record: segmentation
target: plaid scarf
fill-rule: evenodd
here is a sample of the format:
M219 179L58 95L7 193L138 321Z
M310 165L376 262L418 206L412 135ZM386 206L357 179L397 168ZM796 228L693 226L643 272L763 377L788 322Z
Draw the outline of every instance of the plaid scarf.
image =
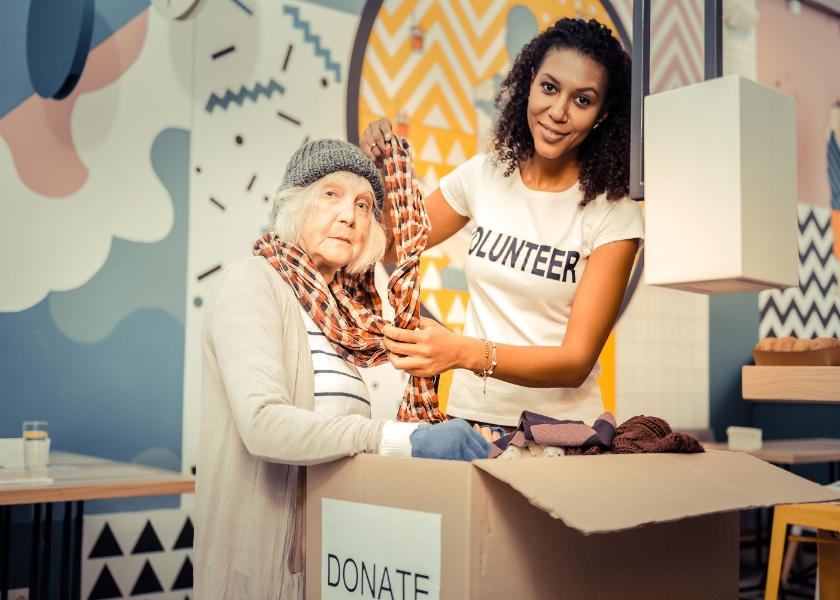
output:
M382 317L382 305L374 283L374 267L355 275L338 272L331 282L326 282L303 249L280 240L275 232L270 231L255 241L253 254L265 257L292 289L304 309L344 359L358 366L369 367L388 362L388 352L384 345L382 329L387 322ZM394 326L414 330L419 324L419 258L427 244L430 225L416 180L409 145L406 140L396 137L386 146L385 169L385 186L396 245L397 266L391 276L388 287L389 300L395 311ZM438 422L447 419L439 410L433 379L411 376L396 416L396 420Z

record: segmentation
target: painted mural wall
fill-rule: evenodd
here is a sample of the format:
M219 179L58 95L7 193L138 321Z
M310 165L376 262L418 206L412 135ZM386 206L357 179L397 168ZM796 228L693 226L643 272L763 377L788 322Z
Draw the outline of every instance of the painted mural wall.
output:
M840 71L829 67L834 56L840 55L840 18L804 5L791 11L787 3L773 0L757 0L756 5L758 16L754 34L755 76L758 81L795 97L797 113L798 204L796 219L799 235L799 287L784 290L712 298L710 304L710 421L718 436L725 437L725 427L734 423L762 427L766 439L831 436L840 428L840 408L834 406L746 402L741 398L740 365L752 363L750 352L755 343L763 337L792 335L797 337L840 336L840 297L838 287L838 260L840 249L840 155L837 144L840 133ZM812 470L802 473L824 481L825 473Z
M759 59L759 80L795 97L797 112L797 143L800 246L800 287L779 292L763 292L758 296L761 315L759 337L792 335L799 337L840 336L840 295L837 266L840 255L840 107L840 71L826 67L827 63L821 59L840 55L840 18L831 19L805 6L797 16L775 2L761 2L762 13L757 46Z
M798 169L799 287L781 291L763 292L758 296L759 326L758 337L791 335L799 337L840 336L840 206L840 70L834 67L835 57L840 55L840 17L830 17L804 5L799 14L789 12L782 3L760 0L761 18L758 28L759 79L767 85L776 87L796 98L798 137ZM763 429L767 437L835 437L840 429L840 405L755 403L752 412L753 423ZM825 469L815 467L801 472L818 481L827 481Z
M492 97L513 56L534 33L561 16L596 17L609 24L629 47L630 2L536 0L532 2L354 1L200 0L187 19L170 19L143 0L97 2L91 53L76 91L62 101L46 100L32 93L25 52L28 2L2 3L3 86L0 90L0 344L0 436L17 436L23 419L47 418L55 448L187 471L194 463L200 395L199 335L203 308L213 293L220 269L249 253L251 242L267 227L271 200L290 154L306 140L318 137L353 138L372 117L387 116L413 141L426 192L448 171L484 146L493 116ZM83 593L88 599L188 589L189 550L171 543L190 512L189 497L180 509L137 515L112 513L129 508L179 507L178 497L136 502L89 503ZM422 282L426 309L455 329L462 327L467 296L461 264L467 232L424 258ZM689 68L683 47L656 64L657 85L678 85L697 73L698 37L680 21L699 18L696 5L690 12L669 14L664 26L678 31L656 38L666 48L674 37L689 39L695 65ZM404 378L387 365L365 373L374 397L374 416L392 415ZM608 404L616 405L615 337L605 351L602 384Z
M290 154L307 139L334 137L353 139L370 119L387 115L413 143L426 192L457 164L483 148L493 116L492 97L513 56L533 34L560 16L595 16L611 26L629 49L632 40L632 0L539 0L527 1L201 0L186 20L167 19L145 0L97 3L93 47L78 88L64 101L45 100L33 94L25 60L27 0L0 4L0 47L4 48L0 97L0 436L17 436L23 419L48 418L55 448L187 471L195 462L200 386L199 335L203 311L223 267L248 254L252 241L267 227L271 200ZM639 284L602 357L604 399L622 419L639 413L658 414L680 427L705 427L709 422L711 322L708 298ZM142 518L109 514L127 504L91 505L84 589L87 598L111 589L105 571L125 596L143 579L150 586L146 560L129 552L146 529ZM653 1L652 91L664 91L702 78L702 1L673 2ZM836 116L829 111L838 96L838 83L814 67L822 100L806 99L817 123L800 142L800 156L823 157L801 201L821 206L816 229L830 232L830 200L840 211ZM424 257L421 282L425 309L455 329L462 328L467 295L462 266L467 230ZM813 82L795 67L813 56L795 46L779 57L762 47L762 30L779 19L783 30L818 26L773 12L781 2L759 1L758 76L805 94ZM163 542L148 561L163 591L184 590L185 547L173 548L190 507L188 499L181 509L153 515L151 525ZM400 395L403 377L386 365L364 374L374 395L374 416L390 416ZM108 525L123 552L88 557ZM822 23L823 49L836 43L836 25L825 27L825 17L805 15ZM179 507L178 498L164 498L131 507ZM755 64L755 38L740 43L749 64ZM790 64L766 76L762 65ZM779 31L768 28L765 39L778 40Z
M190 105L192 26L168 21L149 11L145 2L99 3L95 16L94 45L76 90L61 102L33 95L25 65L27 2L15 2L2 6L4 62L15 68L4 80L0 101L0 281L0 379L3 383L0 436L19 435L21 420L39 418L49 421L54 446L61 449L180 469L187 240L189 204Z
M178 470L182 468L183 396L188 244L194 24L166 19L140 0L96 3L91 52L76 90L62 100L46 100L32 93L26 58L28 1L0 4L0 42L3 52L0 100L0 340L0 437L19 436L23 419L48 419L53 448ZM185 521L177 496L124 501L87 502L82 589L84 598L128 597L130 593L189 591L192 586L191 534L174 544ZM21 534L12 547L28 548L25 523L30 517L24 507L13 512L14 532ZM27 584L27 563L12 555L11 588ZM95 513L169 507L140 517L97 517ZM96 520L109 518L122 543L112 546ZM41 53L54 52L51 38L37 39ZM146 543L161 538L164 545Z

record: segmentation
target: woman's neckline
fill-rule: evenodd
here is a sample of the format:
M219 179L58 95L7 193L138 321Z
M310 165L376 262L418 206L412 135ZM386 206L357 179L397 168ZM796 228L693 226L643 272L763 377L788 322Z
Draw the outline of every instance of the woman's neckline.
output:
M573 195L578 193L580 184L579 180L575 180L571 185L564 189L560 190L540 190L529 187L525 182L522 176L521 170L517 168L514 174L515 180L515 184L520 190L533 197L555 198Z
M556 197L558 195L563 195L575 193L579 190L579 178L575 179L569 186L562 189L536 189L526 184L520 165L516 170L516 178L520 187L524 190L531 194Z

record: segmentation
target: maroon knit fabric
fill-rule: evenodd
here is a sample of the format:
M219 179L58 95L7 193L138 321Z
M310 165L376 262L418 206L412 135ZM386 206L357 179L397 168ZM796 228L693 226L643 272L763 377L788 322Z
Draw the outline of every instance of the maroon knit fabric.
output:
M631 418L616 429L616 433L612 445L612 452L620 454L645 453L690 453L705 452L698 440L687 434L672 431L668 423L662 419L650 416L637 416Z

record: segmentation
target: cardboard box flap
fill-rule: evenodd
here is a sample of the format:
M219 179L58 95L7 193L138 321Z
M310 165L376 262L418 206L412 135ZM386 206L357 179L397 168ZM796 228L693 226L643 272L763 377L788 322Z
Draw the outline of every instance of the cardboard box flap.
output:
M624 530L651 523L672 521L706 514L787 503L820 502L840 499L840 491L828 489L746 454L713 450L698 454L656 454L577 456L515 460L478 460L472 464L518 491L534 505L573 528L586 534Z

